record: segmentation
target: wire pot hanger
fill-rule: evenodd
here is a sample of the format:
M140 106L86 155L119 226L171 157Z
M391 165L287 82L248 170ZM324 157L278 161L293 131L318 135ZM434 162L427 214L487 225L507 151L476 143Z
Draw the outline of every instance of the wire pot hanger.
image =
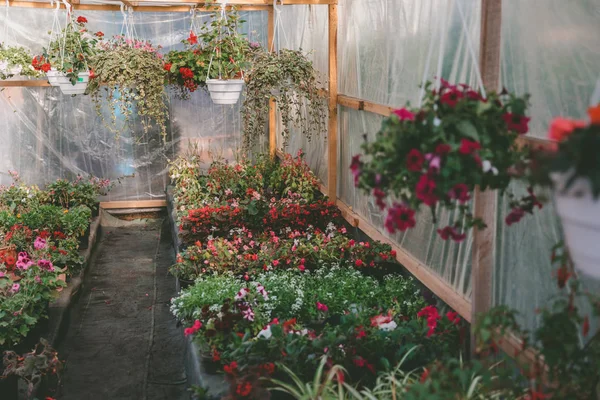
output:
M227 16L226 12L227 2L223 0L220 4L219 21L227 21ZM221 51L218 44L213 50L209 64L207 72L207 79L211 78L210 77L210 72L214 57L216 52L218 59ZM219 39L218 43L220 43L224 40L222 36L223 32L222 26L219 26ZM228 26L226 26L227 32L233 46L233 39L231 39L232 33ZM219 80L222 80L222 75L221 64L219 61ZM244 79L244 73L242 68L240 68L241 78Z
M6 0L5 16L4 25L4 35L3 37L5 44L9 45L9 42L13 42L16 45L18 45L17 39L15 34L14 29L9 23L9 9L10 7L9 0Z
M281 16L282 8L285 0L273 0L273 8L275 12L274 35L274 40L272 41L270 51L273 52L277 48L277 52L278 51L281 50L281 42L280 33L283 33L286 48L289 48L289 42L283 24ZM277 47L275 46L276 41L277 43Z
M66 18L65 33L63 37L62 45L60 49L61 59L61 70L64 65L64 59L66 48L67 29L70 29L74 31L73 24L72 5L66 0L62 0L63 5L64 4L67 11L66 14ZM82 47L81 40L77 37L77 43L83 57L83 61L87 70L89 70L89 66ZM60 0L57 0L57 5L59 9L60 6Z
M133 8L121 3L120 7L121 13L123 16L123 21L121 29L121 34L125 39L127 44L131 47L133 47L134 43L138 38L138 37L134 22L134 13Z

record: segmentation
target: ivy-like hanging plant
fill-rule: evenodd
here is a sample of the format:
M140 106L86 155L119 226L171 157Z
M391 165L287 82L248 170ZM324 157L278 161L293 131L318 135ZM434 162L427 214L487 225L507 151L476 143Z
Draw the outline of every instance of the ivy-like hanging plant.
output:
M4 80L16 75L36 77L40 76L40 73L31 65L32 57L28 49L21 46L6 46L0 42L0 80Z
M327 107L326 99L320 95L322 86L312 62L300 51L283 49L276 53L262 52L257 54L252 64L252 68L246 77L247 82L243 112L244 124L244 148L249 149L265 131L265 127L269 113L269 98L273 96L280 112L283 125L283 147L287 146L292 123L300 128L309 141L315 133L325 132L326 128L325 124ZM306 112L302 111L306 104Z
M168 115L165 86L165 72L163 63L157 52L157 48L153 47L150 42L135 40L127 40L121 36L117 36L110 41L102 44L104 50L96 55L93 61L95 77L90 83L88 91L96 104L97 113L101 116L101 99L100 82L104 85L107 100L113 112L111 123L106 125L117 134L116 119L116 113L117 108L128 123L135 107L141 119L145 134L152 125L152 120L159 128L164 140L166 140L166 122Z

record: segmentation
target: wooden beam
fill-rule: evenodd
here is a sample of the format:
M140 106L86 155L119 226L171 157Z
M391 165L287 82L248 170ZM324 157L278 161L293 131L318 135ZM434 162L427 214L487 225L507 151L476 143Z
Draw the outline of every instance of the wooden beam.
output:
M163 5L141 5L137 6L134 4L133 9L137 12L189 12L191 5L196 4L193 2L187 2L188 5L164 5L169 3L162 2ZM102 4L74 4L72 9L82 11L120 11L120 5ZM49 9L55 8L48 2L22 1L20 0L9 0L10 7ZM240 5L235 7L241 11L268 11L272 6L259 4L255 5ZM196 12L215 12L214 7L207 7L203 6L196 8ZM185 4L182 2L174 2L180 4ZM60 6L64 9L64 4Z
M474 195L474 217L482 220L488 227L482 230L474 230L473 235L472 262L471 274L472 294L471 302L472 306L472 321L476 321L479 315L488 311L492 304L492 288L495 260L496 221L498 209L496 192L488 190L484 192L476 188ZM499 85L500 71L501 23L502 0L481 0L482 4L481 17L480 56L479 64L484 86L489 91L496 91ZM472 334L471 350L473 355L476 347L475 338Z
M338 93L337 76L337 46L338 18L337 5L333 4L328 6L329 10L328 23L329 63L329 108L327 141L328 145L328 196L332 201L336 201L337 197L337 189L338 149L338 112L337 97Z
M45 80L5 80L0 82L0 87L50 87L49 81Z
M118 201L100 202L100 208L105 209L127 209L131 208L136 209L147 208L166 207L167 205L166 200L135 200L131 201Z
M271 97L269 101L269 153L271 158L274 159L276 155L277 142L276 105L275 97ZM274 35L275 31L274 20L274 9L271 7L268 11L268 50L274 49Z

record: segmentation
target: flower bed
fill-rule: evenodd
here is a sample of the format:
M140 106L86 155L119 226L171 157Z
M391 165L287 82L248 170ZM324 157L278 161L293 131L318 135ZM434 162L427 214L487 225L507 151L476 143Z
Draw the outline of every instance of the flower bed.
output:
M201 172L198 159L177 159L170 168L179 235L184 247L171 271L176 277L196 282L172 300L172 312L185 326L185 335L192 337L205 362L205 368L222 372L230 387L230 398L262 398L269 383L257 378L266 377L285 379L285 374L274 364L281 363L303 378L310 377L324 355L328 368L337 362L346 368L348 381L363 384L374 381L378 372L398 363L416 345L420 346L405 359L406 368L422 367L432 360L458 354L463 324L456 313L427 303L415 281L385 268L396 256L389 246L378 242L358 242L350 237L334 205L319 197L317 180L299 155L294 158L288 155L279 165L261 157L254 163L243 162L233 165L214 162L206 173ZM382 270L383 279L364 273Z

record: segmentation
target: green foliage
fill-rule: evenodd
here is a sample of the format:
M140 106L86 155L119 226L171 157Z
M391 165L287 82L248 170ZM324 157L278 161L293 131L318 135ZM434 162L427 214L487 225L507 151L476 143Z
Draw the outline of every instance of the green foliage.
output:
M90 81L88 92L96 104L97 113L101 117L101 96L100 83L105 84L104 89L109 107L113 110L112 122L106 125L114 132L118 133L115 114L117 106L120 114L124 116L125 123L129 122L134 109L141 118L145 134L154 123L159 128L164 140L166 140L166 124L168 115L167 98L164 84L166 71L164 70L162 61L158 56L155 49L149 42L135 41L129 44L123 37L116 37L109 42L102 45L103 51L99 52L93 59L94 71L96 78Z
M37 77L41 74L34 69L31 64L33 58L29 50L21 46L7 46L0 42L0 80L7 79L15 75L24 76Z
M293 125L299 127L303 135L310 140L314 134L320 134L326 131L325 121L327 113L326 98L320 95L323 88L312 62L300 51L283 49L277 53L263 51L256 54L252 62L252 68L248 73L243 112L244 124L244 148L251 148L265 132L269 111L269 99L273 96L280 113L283 125L282 135L284 149L289 141L290 130Z

